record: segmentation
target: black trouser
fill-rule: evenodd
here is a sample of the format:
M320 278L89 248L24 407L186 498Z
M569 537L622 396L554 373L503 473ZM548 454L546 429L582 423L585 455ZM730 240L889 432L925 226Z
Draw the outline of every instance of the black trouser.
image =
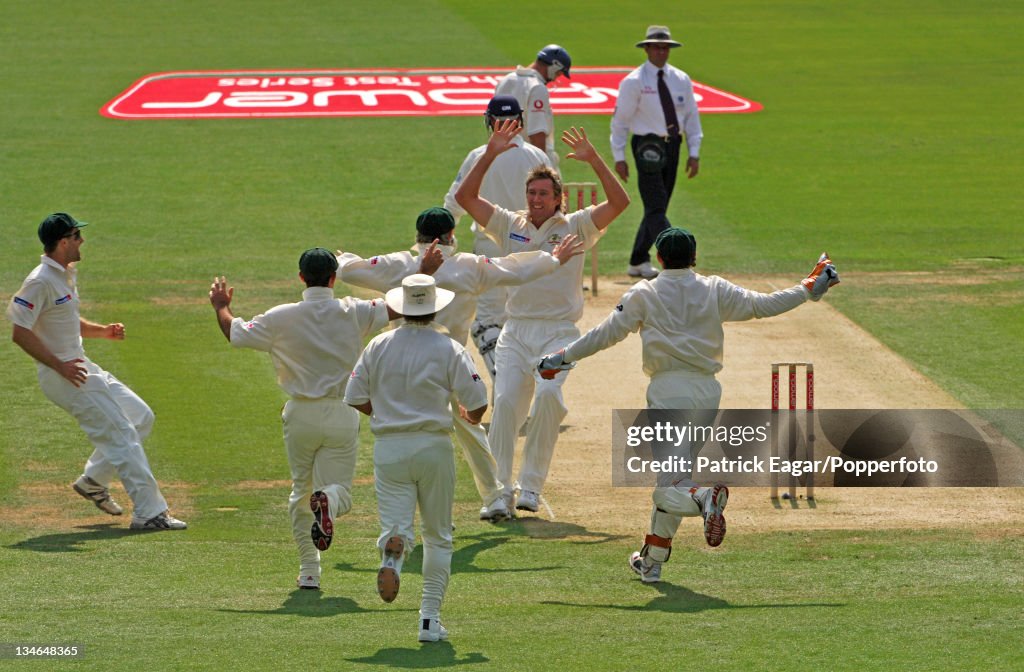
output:
M636 156L637 149L641 136L633 135L631 143L637 175L637 182L644 209L644 213L637 232L629 264L638 265L650 261L650 249L658 235L670 225L666 214L675 184L680 155L681 136L668 140L665 165L660 171L649 173L642 172L639 168L640 163Z

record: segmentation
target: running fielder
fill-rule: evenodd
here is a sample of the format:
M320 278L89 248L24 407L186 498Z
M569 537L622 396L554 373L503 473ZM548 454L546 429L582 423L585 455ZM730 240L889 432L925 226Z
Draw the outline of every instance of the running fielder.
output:
M818 301L839 279L831 260L824 253L809 276L793 287L767 294L747 290L716 276L703 276L692 270L696 260L696 240L688 231L670 226L656 238L657 258L665 270L654 279L637 282L623 297L611 314L599 325L558 352L545 356L537 367L544 378L574 366L577 361L618 343L630 333L639 331L643 344L643 370L651 379L647 392L647 406L652 409L693 409L711 413L712 420L721 400L721 387L714 375L723 368L724 322L770 317L793 309L809 300ZM698 487L689 474L660 474L653 495L652 525L641 550L630 557L630 566L647 584L660 581L661 565L670 558L672 541L683 517L703 516L705 539L710 546L719 546L727 531L723 511L729 498L726 486ZM682 445L679 457L694 460L704 444L696 443Z
M453 300L454 293L436 287L432 277L415 273L385 295L388 306L406 318L400 327L374 338L366 347L355 366L345 392L345 402L371 418L370 425L375 436L374 473L381 529L377 544L382 560L377 576L378 593L386 603L398 596L402 564L415 545L414 516L419 506L424 548L422 569L423 589L420 611L419 640L424 643L448 639L448 631L440 622L440 610L451 572L452 542L452 510L455 480L454 456L450 437L452 422L448 399L457 398L463 419L472 424L479 423L487 407L487 390L464 348L432 325L434 315Z
M320 551L328 549L333 536L334 518L352 509L351 490L359 443L359 414L342 401L343 391L367 336L385 327L396 314L390 312L383 300L367 301L347 297L335 299L333 289L338 274L335 256L322 247L304 251L299 260L299 278L306 286L300 302L280 305L245 322L233 315L230 307L234 290L223 276L215 279L208 294L222 332L233 347L253 349L269 353L277 373L279 386L291 397L282 410L281 421L292 481L289 507L293 536L299 549L300 571L296 581L298 588L319 590L321 576ZM425 269L432 272L441 261L432 248L423 257Z

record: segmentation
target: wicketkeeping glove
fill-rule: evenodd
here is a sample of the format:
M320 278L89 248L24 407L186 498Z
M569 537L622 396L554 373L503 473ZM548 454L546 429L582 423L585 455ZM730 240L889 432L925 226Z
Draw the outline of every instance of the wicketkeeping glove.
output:
M557 352L544 356L539 362L538 369L542 378L550 380L554 378L559 371L570 370L576 366L576 363L564 361L564 357L565 349L563 348Z
M821 299L830 287L841 282L835 267L828 256L827 252L823 252L816 265L810 274L801 283L810 293L812 301L817 301Z

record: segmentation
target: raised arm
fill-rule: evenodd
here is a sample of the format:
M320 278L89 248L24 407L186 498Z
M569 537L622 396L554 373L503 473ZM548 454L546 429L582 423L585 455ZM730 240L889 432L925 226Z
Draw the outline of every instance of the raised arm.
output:
M455 200L480 226L485 228L495 210L495 204L480 196L479 192L484 176L497 156L513 147L511 143L518 133L521 127L518 121L513 119L506 119L498 122L483 153L462 181L455 193Z
M567 159L573 159L589 164L594 171L603 188L607 199L595 207L592 214L593 223L598 230L603 230L628 207L630 201L629 196L603 159L590 142L583 127L577 130L574 126L563 133L562 140L573 150L567 155Z
M234 316L230 308L230 304L232 300L234 288L228 286L226 277L225 276L215 277L209 292L209 299L215 311L219 326L226 339L231 342L231 326Z

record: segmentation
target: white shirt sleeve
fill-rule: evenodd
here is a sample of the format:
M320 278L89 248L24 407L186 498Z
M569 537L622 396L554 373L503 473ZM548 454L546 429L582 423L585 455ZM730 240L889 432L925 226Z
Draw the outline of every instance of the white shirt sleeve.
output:
M689 156L695 158L699 158L701 144L703 136L696 99L693 92L692 80L686 75L683 84L685 92L684 96L685 100L682 107L682 129L685 135Z
M720 313L723 321L743 321L755 318L759 319L774 316L792 310L808 300L809 294L805 288L799 284L791 288L766 294L746 289L733 284L717 276L713 276L715 281Z
M231 336L230 342L233 347L254 349L259 351L268 352L272 349L274 339L270 316L266 314L259 314L247 322L237 316L232 320L230 332Z
M11 300L6 311L6 316L9 321L18 326L32 330L44 306L48 304L50 292L45 282L34 279L25 282Z
M477 263L478 285L481 291L485 291L497 286L512 286L525 284L557 270L561 265L557 258L544 251L531 251L511 254L507 256L496 258L490 258L483 256L477 256Z
M508 238L511 226L515 218L515 213L496 205L493 213L484 230L485 234L495 242L502 251L506 253L509 251Z
M370 401L369 377L370 375L367 359L372 356L371 350L372 342L360 355L351 374L345 390L344 398L344 402L349 405L353 405L362 404Z
M365 259L350 253L344 253L338 257L339 265L338 273L341 280L346 283L384 293L393 287L400 286L403 279L409 274L408 263L411 256L404 253L396 253L378 256Z
M634 288L624 295L606 319L565 348L565 361L574 362L597 353L616 344L626 338L628 334L639 330L644 322L646 313L646 305Z
M633 118L637 111L640 101L640 79L631 77L627 77L621 82L617 101L611 122L611 133L610 142L614 161L625 161L626 153L626 147Z
M449 378L453 392L461 405L468 410L473 410L488 405L488 396L486 387L476 370L471 357L461 346L452 342L456 349L455 355L451 359L451 364L449 370Z
M384 328L389 323L386 302L382 299L374 299L372 300L354 300L355 302L357 321L362 335L364 339L371 334Z

